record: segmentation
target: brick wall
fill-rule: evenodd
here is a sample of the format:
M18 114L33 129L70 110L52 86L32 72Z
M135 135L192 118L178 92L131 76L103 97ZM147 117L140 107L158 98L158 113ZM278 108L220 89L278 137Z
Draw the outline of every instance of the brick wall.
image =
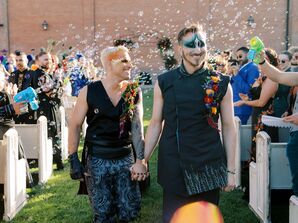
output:
M140 45L133 53L133 57L137 60L137 65L143 70L158 72L163 65L156 47L157 37L164 35L171 37L176 41L177 32L187 23L193 21L199 21L204 24L209 37L208 47L212 49L223 49L230 48L234 50L239 47L246 44L251 36L258 35L264 40L265 44L279 51L284 50L285 35L286 1L278 0L269 1L265 0L254 0L250 1L236 0L221 1L209 0L124 0L112 0L108 1L98 0L9 0L8 8L10 45L11 50L20 49L25 51L47 45L47 39L61 40L61 44L55 50L66 51L70 45L89 52L96 52L108 45L116 38L129 37ZM291 6L290 35L292 43L298 44L298 9L298 0L292 0ZM255 28L247 26L247 19L249 15L253 16L256 24ZM45 19L49 25L48 31L42 30L42 24ZM94 59L98 62L98 55Z
M4 49L8 49L9 42L8 39L8 32L7 15L7 0L1 0L0 3L0 25L1 23L0 30L0 50Z

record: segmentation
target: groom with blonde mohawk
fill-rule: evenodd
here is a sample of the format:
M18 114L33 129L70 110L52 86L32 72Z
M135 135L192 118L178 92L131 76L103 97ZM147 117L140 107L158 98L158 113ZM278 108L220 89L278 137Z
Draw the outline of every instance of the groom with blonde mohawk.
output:
M145 179L147 175L147 168L144 162L143 110L141 90L136 82L130 82L132 63L127 48L121 46L116 47L109 47L103 50L101 54L101 61L106 74L102 80L94 82L83 88L79 95L70 124L69 135L69 146L70 174L72 179L79 180L86 184L89 197L94 214L93 222L99 223L114 222L129 222L136 218L139 214L141 202L141 195L139 189L137 180L141 181ZM85 139L84 149L82 157L82 164L79 160L77 152L80 136L80 128L86 116L88 126ZM133 155L133 146L136 151L136 163Z

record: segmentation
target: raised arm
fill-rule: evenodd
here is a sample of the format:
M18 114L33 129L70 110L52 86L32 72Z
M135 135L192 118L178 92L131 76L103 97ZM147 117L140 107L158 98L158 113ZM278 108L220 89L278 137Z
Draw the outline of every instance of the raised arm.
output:
M298 72L282 72L272 65L265 60L264 56L264 52L262 52L261 55L261 60L265 61L264 62L263 64L262 61L259 65L261 69L262 73L263 73L269 78L274 81L285 85L292 86L297 86L298 84Z
M243 103L250 106L255 107L261 107L265 106L270 99L271 98L273 97L278 89L278 84L267 78L263 83L261 93L259 99L250 101L248 100L244 100Z

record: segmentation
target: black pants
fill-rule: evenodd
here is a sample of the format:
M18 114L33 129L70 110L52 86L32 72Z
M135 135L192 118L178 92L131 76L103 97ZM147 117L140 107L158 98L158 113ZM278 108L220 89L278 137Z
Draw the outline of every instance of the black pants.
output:
M209 191L187 197L186 197L179 195L173 194L164 190L163 193L163 222L165 223L169 223L176 210L181 207L189 203L195 202L198 201L204 201L212 203L216 205L218 205L219 201L220 189L216 189Z

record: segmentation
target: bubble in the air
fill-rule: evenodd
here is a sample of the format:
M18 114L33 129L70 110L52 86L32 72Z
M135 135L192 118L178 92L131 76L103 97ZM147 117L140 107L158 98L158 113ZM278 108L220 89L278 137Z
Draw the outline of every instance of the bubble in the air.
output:
M107 40L107 41L112 39L112 37L110 36L108 36L104 39L106 40Z

